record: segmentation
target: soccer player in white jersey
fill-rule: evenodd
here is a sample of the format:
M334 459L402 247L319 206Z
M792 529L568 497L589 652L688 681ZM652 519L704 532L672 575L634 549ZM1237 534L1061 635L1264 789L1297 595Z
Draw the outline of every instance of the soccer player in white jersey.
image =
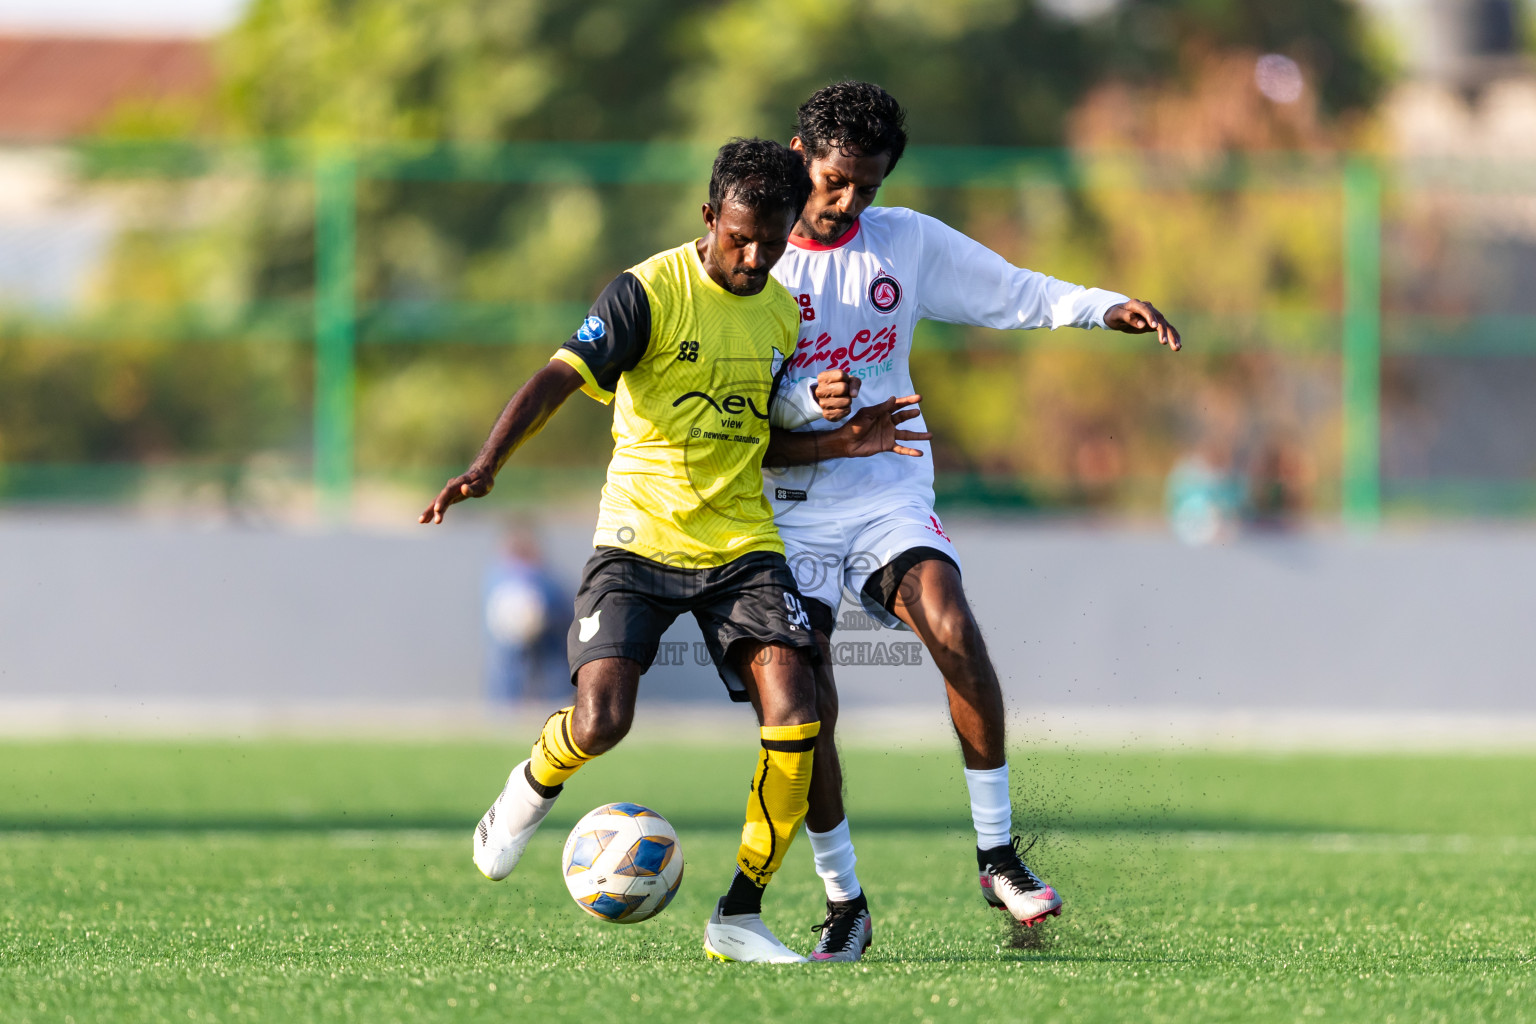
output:
M828 641L844 591L883 625L915 631L942 674L962 751L976 834L980 887L986 900L1028 927L1061 910L1061 895L1024 866L1013 831L1001 688L962 587L959 556L934 509L932 458L905 458L893 453L809 464L820 434L856 408L915 391L908 364L913 331L921 318L995 328L1079 327L1152 334L1176 352L1180 335L1151 304L1110 291L1081 287L1018 267L943 222L908 209L869 206L905 148L904 112L878 85L845 81L819 90L800 108L794 147L807 157L814 190L773 273L796 300L802 313L797 353L781 370L775 451L783 456L776 467L765 464L765 492L772 501L786 552L824 651L818 678L820 721L807 826L817 871L826 885L828 907L815 960L858 960L871 941L873 921L856 875L834 739L837 708Z

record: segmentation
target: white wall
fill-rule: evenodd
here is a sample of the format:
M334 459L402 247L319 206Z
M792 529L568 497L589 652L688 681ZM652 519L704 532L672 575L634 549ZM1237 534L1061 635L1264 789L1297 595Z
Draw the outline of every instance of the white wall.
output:
M1161 534L955 520L946 523L965 560L967 585L1015 709L1048 706L1427 710L1536 712L1536 628L1532 628L1536 533L1520 530L1390 533L1371 540L1340 536L1274 537L1203 549L1183 548ZM0 698L291 701L314 700L469 701L480 687L480 574L498 544L493 525L467 518L438 529L382 534L302 533L11 513L0 518ZM840 669L845 704L935 704L940 689L935 671L923 667ZM710 670L691 665L650 672L643 689L650 698L724 700ZM585 521L549 534L550 559L573 587L590 538ZM842 641L904 642L909 634L840 632ZM685 618L668 639L695 641L698 630Z

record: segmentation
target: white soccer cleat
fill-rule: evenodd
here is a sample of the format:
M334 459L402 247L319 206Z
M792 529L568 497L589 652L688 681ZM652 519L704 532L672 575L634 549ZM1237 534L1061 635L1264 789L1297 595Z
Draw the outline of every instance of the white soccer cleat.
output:
M724 962L787 963L807 963L807 959L787 947L777 939L762 920L760 914L746 914L723 916L718 903L707 924L703 947L707 958Z
M822 934L810 958L813 962L851 962L861 960L863 953L872 945L872 921L864 895L860 893L854 900L843 902L827 901L827 918L815 929Z
M472 837L474 864L490 880L499 881L508 876L515 867L536 830L555 802L556 797L541 797L532 788L526 775L529 761L525 760L513 769L503 790L479 822Z
M1007 911L1023 927L1033 927L1049 915L1061 916L1062 900L1058 893L1023 864L1018 847L1020 839L1015 837L1012 844L1000 846L986 851L978 850L979 880L983 896L990 905Z

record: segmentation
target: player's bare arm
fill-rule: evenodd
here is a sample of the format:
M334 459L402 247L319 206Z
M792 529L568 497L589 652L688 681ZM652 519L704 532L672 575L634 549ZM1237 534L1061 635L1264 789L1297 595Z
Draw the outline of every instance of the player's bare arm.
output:
M479 453L466 472L449 480L434 502L418 518L420 524L441 523L448 507L468 498L486 496L493 488L496 474L519 446L538 432L555 412L583 383L580 373L566 362L552 360L521 387L503 409Z
M890 398L881 404L863 407L843 426L831 431L794 431L774 429L764 461L765 466L774 469L840 458L858 458L888 452L919 458L925 453L900 443L906 441L927 441L932 439L931 432L899 429L899 425L921 414L915 407L922 397L915 394Z
M1179 333L1160 311L1150 303L1140 299L1131 299L1126 302L1115 305L1105 312L1105 324L1109 329L1134 334L1156 332L1160 344L1169 346L1172 351L1180 351L1182 344Z

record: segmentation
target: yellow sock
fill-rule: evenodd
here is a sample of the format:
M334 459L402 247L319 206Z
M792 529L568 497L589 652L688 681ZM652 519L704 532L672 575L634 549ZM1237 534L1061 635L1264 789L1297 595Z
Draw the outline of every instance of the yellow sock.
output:
M737 865L759 887L765 886L779 867L796 832L806 817L815 739L820 729L819 721L801 725L761 727L762 749L751 787Z
M574 707L565 707L551 715L547 720L538 739L533 747L529 769L533 777L541 786L552 787L561 785L592 757L579 749L572 739L570 723Z

